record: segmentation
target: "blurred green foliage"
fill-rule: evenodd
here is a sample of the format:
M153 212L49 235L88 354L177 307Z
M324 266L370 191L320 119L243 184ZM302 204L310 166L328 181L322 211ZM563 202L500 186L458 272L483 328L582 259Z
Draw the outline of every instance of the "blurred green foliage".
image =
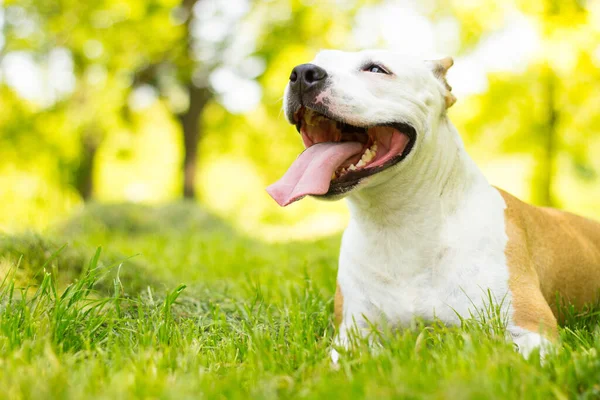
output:
M70 0L6 0L0 2L2 35L0 55L0 160L0 229L43 228L77 210L85 199L100 202L162 202L195 195L214 213L227 218L246 231L269 238L303 237L334 232L344 225L347 216L341 205L307 200L280 211L262 190L269 183L278 178L301 150L301 143L281 114L281 97L291 68L309 60L321 48L359 49L366 46L392 47L398 51L417 38L400 38L380 27L377 19L386 13L426 21L440 52L456 56L455 70L468 72L474 58L488 67L483 89L460 98L449 114L466 141L467 148L492 182L534 203L561 206L588 215L600 216L595 206L600 193L596 172L600 166L594 154L600 149L598 133L600 93L600 5L598 1L515 0L398 2L383 1L235 0L140 0L81 2ZM524 65L510 49L520 38L513 35L508 42L499 40L512 24L527 24L537 40ZM471 79L455 80L449 80L458 93Z

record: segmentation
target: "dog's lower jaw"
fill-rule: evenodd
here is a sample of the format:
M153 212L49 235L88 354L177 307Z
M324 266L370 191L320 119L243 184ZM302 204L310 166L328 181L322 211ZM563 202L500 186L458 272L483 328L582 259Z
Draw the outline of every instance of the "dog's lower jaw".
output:
M445 137L442 143L434 143L420 142L410 158L375 177L364 187L352 192L346 197L350 211L352 221L359 224L387 225L394 229L408 225L407 217L413 219L417 224L425 220L431 220L437 217L429 213L443 213L436 218L442 219L457 208L467 192L476 184L490 185L463 148L460 139L452 137L457 134L453 128L438 133L436 137ZM449 122L439 126L446 127Z
M417 140L411 152L405 160L387 170L368 178L367 182L357 190L353 191L347 196L351 213L356 212L356 219L368 216L369 220L375 218L384 211L388 220L397 218L390 218L390 213L396 214L401 218L417 204L431 199L444 206L447 213L452 211L460 201L461 196L474 184L486 180L466 152L456 130L444 115L434 126L439 130L435 133L418 131Z

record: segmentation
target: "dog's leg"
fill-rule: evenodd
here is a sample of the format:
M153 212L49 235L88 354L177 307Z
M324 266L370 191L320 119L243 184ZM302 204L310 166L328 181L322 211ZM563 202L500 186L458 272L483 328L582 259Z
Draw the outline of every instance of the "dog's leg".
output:
M338 283L334 300L334 306L335 320L337 328L337 333L334 342L334 347L340 348L347 350L351 348L352 342L351 337L366 337L371 332L370 327L365 317L369 310L363 305L367 303L357 301L345 302L339 283ZM331 351L331 359L334 365L338 364L340 356L337 350L334 348Z
M509 287L511 295L512 314L507 331L523 356L527 358L534 349L539 348L541 359L545 356L550 346L558 337L558 325L555 317L541 290L541 285L534 260L532 260L528 246L528 237L522 223L522 215L511 213L511 208L506 208L506 232L509 239L505 251L507 264L509 272ZM508 198L508 205L512 200Z
M507 330L513 342L517 347L520 354L521 354L527 359L533 350L539 349L540 359L543 361L547 353L551 349L552 342L540 333L530 331L526 329L514 326L507 328Z
M340 355L335 347L347 350L352 348L353 338L366 338L371 332L370 326L366 321L362 315L354 317L349 321L342 321L338 328L337 334L334 340L334 348L330 351L331 359L334 365L337 365L339 361ZM370 345L374 344L369 340Z
M347 332L346 327L342 328L341 324L339 328L338 326L338 331L336 336L334 340L334 346L340 348L348 349L349 347ZM340 355L336 348L332 348L330 355L332 363L337 366L339 362Z
M521 281L519 285L513 285L512 301L513 311L512 320L507 330L513 341L518 347L518 351L527 359L534 349L539 349L542 361L554 341L556 341L558 336L557 321L535 281L530 284L525 284Z
M338 330L337 335L334 341L335 346L347 348L348 346L347 342L348 340L345 326L342 330L343 316L343 306L344 299L340 287L339 282L336 287L336 291L334 299L334 310L335 322L337 330ZM334 365L337 365L339 361L339 353L334 347L331 351L331 359Z

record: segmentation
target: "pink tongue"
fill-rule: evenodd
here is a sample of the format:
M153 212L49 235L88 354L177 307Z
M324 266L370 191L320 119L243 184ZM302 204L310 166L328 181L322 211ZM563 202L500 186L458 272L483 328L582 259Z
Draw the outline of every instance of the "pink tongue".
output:
M358 142L322 142L307 148L295 161L280 180L269 186L266 190L280 206L285 206L307 195L320 195L328 192L332 175L347 159L361 152L363 145Z

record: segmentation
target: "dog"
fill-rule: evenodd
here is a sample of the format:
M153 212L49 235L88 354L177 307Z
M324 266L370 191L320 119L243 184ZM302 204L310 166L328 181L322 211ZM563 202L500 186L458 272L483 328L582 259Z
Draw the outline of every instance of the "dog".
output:
M542 358L557 340L560 318L556 300L558 295L579 309L598 300L600 285L600 224L576 215L553 209L532 206L491 185L466 152L458 132L448 118L447 109L456 102L445 75L453 63L452 58L424 61L382 50L351 52L328 50L319 53L311 63L296 66L291 73L284 95L284 109L287 120L297 128L306 148L280 180L266 189L281 207L309 195L324 199L347 199L351 218L342 238L334 308L337 327L335 347L349 348L351 331L367 336L373 325L406 326L415 317L428 321L437 320L449 325L460 324L460 316L478 315L491 295L506 316L506 333L526 358L536 348ZM338 363L339 355L335 348L330 355L334 363Z

